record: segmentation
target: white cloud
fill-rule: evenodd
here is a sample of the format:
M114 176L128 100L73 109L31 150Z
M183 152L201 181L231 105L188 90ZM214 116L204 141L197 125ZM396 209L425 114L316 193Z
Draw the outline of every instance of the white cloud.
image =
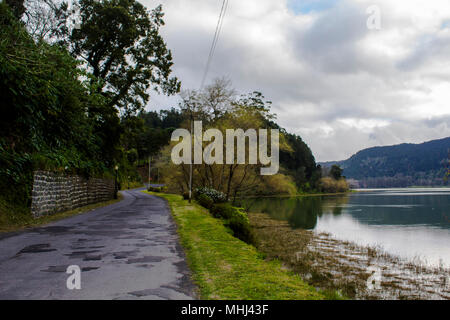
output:
M450 135L450 3L446 0L425 1L421 0L338 0L332 6L328 0L310 1L295 12L291 10L297 0L271 0L229 0L229 6L208 79L223 76L229 76L240 92L260 91L273 101L273 111L278 114L279 123L290 131L301 135L310 146L318 161L343 159L366 147L407 142L420 142ZM162 31L174 57L174 74L180 78L184 88L194 89L199 87L221 5L221 0L162 0L166 24ZM374 3L381 8L381 31L368 30L366 26L366 8ZM148 108L176 106L176 98L155 97ZM141 1L150 8L156 6L156 1Z

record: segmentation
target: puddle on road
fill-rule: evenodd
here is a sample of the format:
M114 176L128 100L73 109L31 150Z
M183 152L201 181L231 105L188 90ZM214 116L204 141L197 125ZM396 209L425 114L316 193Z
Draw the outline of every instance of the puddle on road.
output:
M160 262L167 258L168 257L156 256L144 256L146 257L132 259L128 259L127 264L138 263L149 263Z
M53 248L50 248L50 244L36 244L32 245L25 247L16 254L29 253L39 253L55 251L57 250Z

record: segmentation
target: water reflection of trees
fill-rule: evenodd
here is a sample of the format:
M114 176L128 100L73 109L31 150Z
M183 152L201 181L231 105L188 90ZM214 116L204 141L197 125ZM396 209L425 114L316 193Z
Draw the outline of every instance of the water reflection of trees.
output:
M245 206L252 212L261 212L269 214L272 218L280 220L286 220L292 228L314 229L316 226L318 217L320 217L325 214L340 215L345 204L348 203L348 196L325 197L315 196L310 197L276 198L263 198L250 200L245 203Z
M447 195L419 194L421 193L414 194L410 191L403 194L399 192L396 194L388 193L384 196L381 194L376 195L362 193L352 197L351 203L352 207L363 209L351 213L352 217L367 224L382 225L413 225L426 224L448 228L449 224L448 215L450 204L450 197Z

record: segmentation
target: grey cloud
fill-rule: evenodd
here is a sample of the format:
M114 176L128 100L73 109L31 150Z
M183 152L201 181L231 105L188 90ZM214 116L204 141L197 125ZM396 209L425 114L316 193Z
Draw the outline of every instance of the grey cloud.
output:
M347 158L360 149L371 146L432 139L450 135L448 118L436 117L429 120L414 113L415 108L426 108L433 102L432 95L436 85L448 82L450 42L446 35L419 31L415 34L409 34L417 44L410 48L401 43L393 43L392 51L409 53L400 60L394 55L367 46L367 39L399 34L411 25L410 19L383 8L383 29L376 34L366 29L365 3L345 0L332 7L309 16L296 16L287 10L274 12L280 5L274 6L272 0L246 0L246 4L253 3L264 16L260 19L253 14L248 20L240 7L243 2L231 2L208 78L227 76L232 80L234 86L242 93L259 90L273 103L273 112L277 113L280 124L290 131L301 135L311 147L318 160L333 160ZM195 89L199 87L220 7L219 2L195 0L162 0L166 15L166 25L162 29L163 35L174 55L174 74L180 78L184 89ZM374 128L357 128L344 125L342 119L389 121L390 125ZM176 106L179 100L175 97L169 98L153 95L148 109L157 109ZM150 8L153 4L147 0L143 0Z
M333 8L325 12L305 31L297 45L297 51L300 55L305 57L319 68L328 72L347 73L358 71L358 54L356 46L357 42L364 37L367 31L366 24L367 17L362 7L346 1L343 1Z
M398 62L397 67L401 70L407 71L411 71L421 67L428 62L433 60L445 58L450 55L450 31L446 36L440 35L442 36L431 34L423 35L417 42L415 47L409 55L404 59Z

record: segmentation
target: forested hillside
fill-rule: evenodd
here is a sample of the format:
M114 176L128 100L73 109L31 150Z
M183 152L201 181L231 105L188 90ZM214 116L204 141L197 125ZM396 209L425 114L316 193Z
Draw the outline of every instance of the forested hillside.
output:
M440 186L448 184L446 177L449 166L450 138L445 138L418 144L403 144L391 146L370 148L360 151L347 160L335 162L329 162L321 164L324 166L330 166L336 164L342 167L344 171L343 174L348 178L358 180L361 187L396 187L419 186Z

